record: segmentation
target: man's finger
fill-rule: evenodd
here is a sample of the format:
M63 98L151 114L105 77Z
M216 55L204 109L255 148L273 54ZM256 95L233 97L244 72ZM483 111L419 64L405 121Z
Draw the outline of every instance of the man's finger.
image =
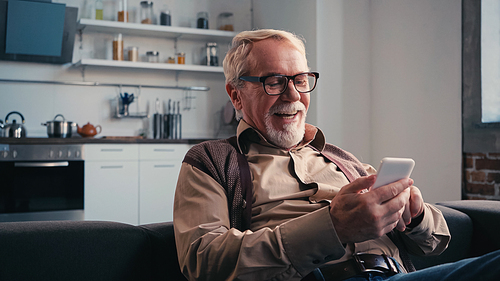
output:
M389 200L397 196L398 195L413 184L413 180L411 179L403 179L398 181L378 188L371 191L377 194L380 201L380 202L384 202Z
M341 190L342 193L359 193L359 192L369 188L370 187L375 183L376 176L375 175L371 175L366 177L361 177L357 179L349 184L343 187Z

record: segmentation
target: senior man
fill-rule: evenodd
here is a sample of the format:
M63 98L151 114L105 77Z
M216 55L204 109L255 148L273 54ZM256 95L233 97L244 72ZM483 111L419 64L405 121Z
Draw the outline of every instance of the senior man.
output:
M277 30L243 31L235 37L223 63L226 80L226 90L240 120L236 136L225 140L208 141L195 146L187 153L182 165L176 190L174 208L174 229L181 271L190 280L359 280L374 278L412 278L403 280L420 280L429 276L438 276L436 280L444 280L447 273L455 280L476 265L468 263L442 267L439 275L422 271L406 274L414 269L405 257L407 250L415 254L430 255L439 254L446 249L450 236L445 220L439 210L424 202L420 192L411 179L405 179L370 191L376 178L375 171L371 166L360 163L353 155L326 142L321 129L305 123L311 93L315 87L320 74L309 70L303 42L293 34Z

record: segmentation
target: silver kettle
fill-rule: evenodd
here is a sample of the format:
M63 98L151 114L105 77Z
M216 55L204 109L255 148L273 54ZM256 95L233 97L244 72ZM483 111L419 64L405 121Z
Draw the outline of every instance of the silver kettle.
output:
M18 138L22 138L26 137L26 128L22 125L26 122L22 114L16 111L11 111L13 112L8 113L6 117L5 118L5 124L0 124L0 127L2 127L1 134L2 137ZM9 124L8 117L12 114L17 114L21 117L22 121L22 123L17 123L15 119L13 120L11 124Z

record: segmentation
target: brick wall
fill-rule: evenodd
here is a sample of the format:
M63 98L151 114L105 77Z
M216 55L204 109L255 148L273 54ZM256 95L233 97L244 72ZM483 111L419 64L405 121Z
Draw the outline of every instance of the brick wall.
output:
M463 199L473 199L500 200L500 153L464 153L464 166L463 193Z

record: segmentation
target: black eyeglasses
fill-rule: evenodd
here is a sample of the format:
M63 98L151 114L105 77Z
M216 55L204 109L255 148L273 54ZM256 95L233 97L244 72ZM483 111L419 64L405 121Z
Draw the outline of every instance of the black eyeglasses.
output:
M238 78L242 80L250 82L262 82L266 94L273 96L275 95L279 95L285 92L290 80L292 80L295 88L298 92L303 93L308 93L313 91L319 78L319 72L304 72L292 76L280 75L272 75L259 77L253 76L242 76Z

